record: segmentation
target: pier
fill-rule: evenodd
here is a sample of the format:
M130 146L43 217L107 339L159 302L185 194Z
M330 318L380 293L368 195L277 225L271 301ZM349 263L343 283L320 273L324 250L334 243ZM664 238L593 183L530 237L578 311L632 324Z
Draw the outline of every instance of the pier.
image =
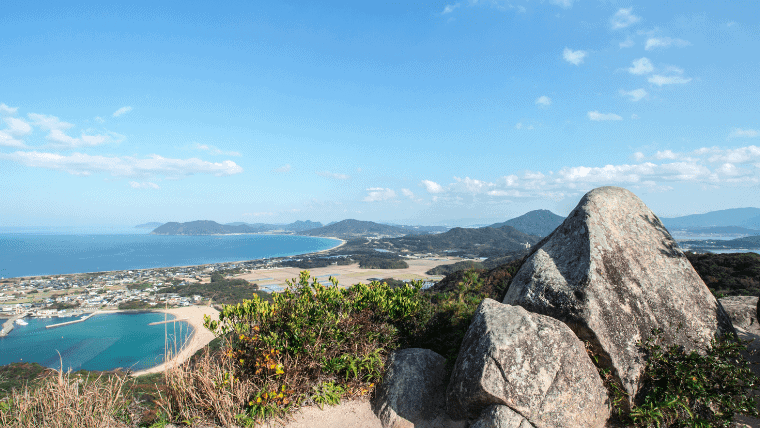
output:
M29 314L25 312L25 313L17 315L14 316L6 321L3 325L1 330L0 331L0 337L4 337L6 336L13 330L15 321L19 319L23 318Z
M185 318L162 321L154 322L148 324L149 326L156 325L164 324L169 323L183 321L188 321L189 319L190 318L186 317Z
M88 315L76 320L61 323L48 325L47 324L46 328L51 328L58 327L85 321L91 317L99 313L102 313L99 311L95 311L97 312L93 312Z

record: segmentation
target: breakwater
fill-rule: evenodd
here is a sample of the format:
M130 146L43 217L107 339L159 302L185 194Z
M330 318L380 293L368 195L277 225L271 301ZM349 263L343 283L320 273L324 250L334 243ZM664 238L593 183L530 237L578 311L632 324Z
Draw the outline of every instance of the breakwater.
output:
M26 313L22 313L24 314L17 315L8 319L3 325L2 329L0 331L0 337L4 337L6 336L13 330L15 321L24 317L28 314Z
M186 316L185 318L169 320L154 322L147 324L150 326L163 324L177 322L190 320Z
M79 319L71 321L60 323L45 326L48 329L63 326L77 323L85 321L95 315L102 312L96 311Z

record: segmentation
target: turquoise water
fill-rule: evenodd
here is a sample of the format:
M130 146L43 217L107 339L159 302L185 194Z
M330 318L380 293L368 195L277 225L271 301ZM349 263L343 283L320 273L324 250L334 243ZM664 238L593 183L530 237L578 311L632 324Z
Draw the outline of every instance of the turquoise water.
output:
M74 320L80 317L54 318L24 318L28 325L14 325L14 328L7 337L0 337L0 366L15 362L36 362L47 367L60 368L59 351L63 364L63 370L109 370L117 368L130 368L135 371L152 367L163 362L165 343L165 325L171 350L175 349L174 344L181 345L193 332L192 327L185 321L149 326L151 322L163 321L165 315L161 313L144 312L133 313L97 314L85 321L69 325L48 329L44 326ZM174 315L166 315L167 319L174 319ZM173 327L176 323L176 335Z
M340 242L334 239L289 235L236 235L214 236L167 236L143 234L102 234L60 235L37 233L0 233L0 277L12 277L139 269L206 264L296 255L324 250L335 246Z

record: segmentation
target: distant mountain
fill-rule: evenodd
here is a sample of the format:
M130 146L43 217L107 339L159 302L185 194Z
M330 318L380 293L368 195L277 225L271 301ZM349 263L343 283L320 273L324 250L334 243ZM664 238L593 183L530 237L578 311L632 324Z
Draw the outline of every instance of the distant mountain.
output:
M225 224L227 226L247 226L260 232L273 231L279 231L277 230L296 232L322 227L322 223L310 221L309 220L303 221L299 220L289 224L279 224L257 223L234 222Z
M746 228L739 226L716 226L712 227L698 227L685 229L688 233L683 235L754 235L759 234L760 230ZM678 228L673 230L679 230Z
M511 226L503 226L498 228L487 227L479 228L454 228L444 233L427 235L409 235L399 238L383 240L392 244L394 248L419 253L425 253L429 252L438 253L445 251L461 253L471 253L483 257L491 257L495 255L521 251L537 243L542 238L524 233Z
M503 226L511 226L520 231L527 234L542 237L548 236L552 232L565 220L565 217L557 215L548 210L535 210L507 221L490 225L491 228L499 228Z
M369 236L374 237L387 236L385 237L402 236L410 232L396 226L390 226L369 221L363 221L352 219L348 219L325 226L301 232L305 235L314 236L328 236L346 239Z
M247 233L256 233L261 231L246 225L235 226L227 225L223 225L213 221L205 220L199 220L185 223L172 222L166 223L153 230L150 234L161 235L207 235L224 234Z
M144 229L154 229L159 226L163 224L164 223L156 222L148 222L150 223L146 223L135 226L135 228Z
M380 223L386 225L400 228L404 230L409 234L420 234L437 233L441 233L445 232L451 228L444 226L420 226L402 225L391 223Z
M702 214L697 214L671 218L660 218L664 225L669 229L679 230L695 228L733 226L737 226L760 230L760 208L737 208L714 211Z
M292 223L285 225L283 229L297 232L299 232L320 228L324 225L320 222L315 222L307 220L303 221L298 220Z

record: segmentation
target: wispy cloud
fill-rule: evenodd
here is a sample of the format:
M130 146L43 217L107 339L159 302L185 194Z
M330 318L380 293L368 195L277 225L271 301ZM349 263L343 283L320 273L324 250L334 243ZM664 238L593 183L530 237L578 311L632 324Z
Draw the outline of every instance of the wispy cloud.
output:
M441 14L443 15L452 13L456 8L460 7L461 4L460 3L456 3L454 4L450 4L445 6L444 9Z
M651 50L659 48L667 48L673 46L679 47L683 47L691 45L691 43L685 40L679 39L675 39L668 37L664 37L660 38L656 37L650 37L646 42L645 46L645 50Z
M551 0L551 3L559 6L563 8L568 9L572 7L574 3L575 0Z
M521 130L519 129L533 130L535 126L531 125L524 125L523 123L519 122L515 125L515 129Z
M535 104L540 106L543 107L547 107L551 105L552 101L550 97L544 95L539 97L535 100Z
M729 133L729 138L752 138L760 136L760 131L752 129L747 128L747 129L738 128L734 128L730 134Z
M107 156L94 156L81 153L75 153L68 155L34 151L17 151L13 153L0 154L0 159L10 160L26 166L46 169L63 171L73 175L88 176L97 173L103 173L118 177L138 177L163 176L169 178L179 178L196 174L208 174L218 176L227 176L241 173L243 169L232 161L210 162L195 158L183 159L165 158L155 154L146 158Z
M321 172L316 172L317 175L327 178L342 180L346 180L350 178L351 177L345 174L337 173L336 173L325 171L319 171Z
M32 128L30 124L23 120L18 118L12 117L7 117L3 119L7 126L6 128L2 130L4 132L9 135L17 137L25 136L32 132Z
M621 8L614 14L610 20L613 31L614 30L625 28L640 21L640 17L632 14L632 8L626 8L628 9Z
M270 217L275 215L275 213L271 212L252 212L250 213L246 213L242 214L242 216L247 217ZM298 210L293 210L294 212Z
M410 199L414 199L415 195L414 194L410 189L402 188L401 191L402 194L406 197Z
M103 117L97 116L93 119L97 122L101 124L105 122L105 119L101 118Z
M644 57L637 59L632 62L632 67L628 68L629 73L636 75L640 75L647 74L653 71L654 67L648 58Z
M74 127L74 125L70 123L62 121L56 116L33 113L29 113L27 116L31 121L33 125L41 128L47 130L65 130Z
M234 156L238 157L242 155L236 151L224 151L213 145L205 144L194 143L193 148L197 150L205 151L212 155L217 155Z
M622 117L616 114L612 113L601 113L597 111L589 111L587 114L588 118L593 121L618 121L622 120Z
M629 97L630 100L635 102L640 100L644 98L647 94L646 90L642 89L644 88L640 88L630 91L625 91L621 89L620 92L619 90L620 95Z
M622 48L629 48L634 46L635 44L635 42L629 37L624 41L619 43L619 47Z
M290 171L291 169L291 165L289 164L287 164L280 167L274 169L274 172L281 173L286 173Z
M366 189L368 192L367 196L364 199L365 202L374 202L387 200L395 198L396 194L394 190L387 188L383 188L378 187L374 188L370 188Z
M16 114L16 113L18 109L17 107L10 107L4 103L0 103L0 115L11 115Z
M113 117L115 118L127 113L131 112L133 110L131 106L127 106L120 108L113 113L112 116Z
M92 147L112 142L115 141L108 135L87 135L83 133L80 137L75 138L68 135L63 131L59 129L52 129L46 138L50 143L47 145L52 148L61 149L73 149L85 147Z
M677 75L666 76L660 75L653 75L648 78L648 82L660 86L672 84L685 84L693 80L690 78L684 78L683 76Z
M129 184L132 188L139 189L159 189L158 185L152 182L142 182L130 181Z
M444 190L442 186L435 182L430 180L422 180L421 183L428 193L434 194L438 193L442 193Z
M587 51L580 50L574 51L566 47L565 46L563 53L563 58L568 62L572 64L577 66L584 62L584 60L587 55Z

